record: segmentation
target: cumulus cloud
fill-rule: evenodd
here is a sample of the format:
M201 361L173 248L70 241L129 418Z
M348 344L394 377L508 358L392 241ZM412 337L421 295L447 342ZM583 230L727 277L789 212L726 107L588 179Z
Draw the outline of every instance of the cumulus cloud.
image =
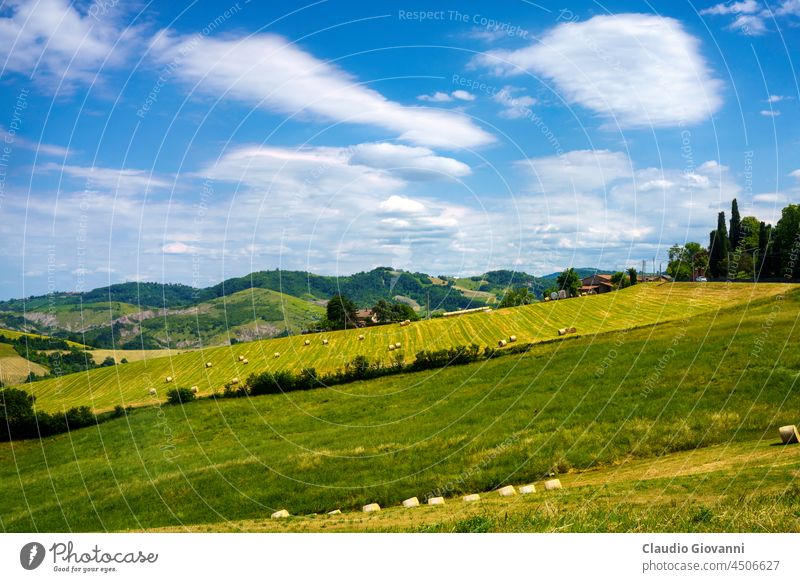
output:
M403 196L393 195L380 203L379 208L383 211L390 213L413 214L419 213L425 211L425 205L419 202Z
M596 16L584 22L562 23L544 34L538 42L517 50L495 50L477 58L476 63L490 68L498 75L520 75L527 72L550 78L566 102L583 106L624 127L659 127L698 123L706 119L719 108L722 102L720 81L714 78L700 52L699 40L687 33L677 20L649 14L618 14L606 16Z
M164 64L174 60L181 64L173 72L185 82L196 84L199 90L290 115L311 115L327 121L367 125L390 131L402 140L420 145L455 149L481 146L492 142L494 138L461 113L433 108L405 106L368 87L337 66L319 59L280 36L269 34L261 34L235 39L178 36L169 31L163 31L152 41L151 54Z
M406 146L388 143L364 143L354 147L348 163L386 170L407 179L419 180L434 179L445 177L461 177L469 175L471 171L468 165L455 159L436 155L430 148Z
M518 162L519 166L531 172L535 179L535 187L543 191L591 191L604 188L616 180L632 176L632 163L626 154L604 150L574 150L561 155L532 158Z
M736 31L748 36L758 36L769 32L765 22L772 19L800 16L800 0L779 0L772 9L766 3L753 0L745 0L740 2L726 3L720 3L700 11L700 15L723 16L734 16L733 22L728 26L729 30Z
M492 96L493 101L501 105L502 109L499 116L511 119L515 119L523 117L529 114L531 107L537 103L536 99L528 95L518 95L523 89L510 85L506 85Z
M700 15L723 15L744 13L745 14L751 14L761 11L762 7L756 0L744 0L744 1L728 3L720 3L706 9L700 11Z

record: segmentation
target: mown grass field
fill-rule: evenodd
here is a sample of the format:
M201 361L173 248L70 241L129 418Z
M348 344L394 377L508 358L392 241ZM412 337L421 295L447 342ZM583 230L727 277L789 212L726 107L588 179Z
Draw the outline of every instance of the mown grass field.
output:
M0 328L0 335L4 336L10 339L16 339L20 337L26 336L36 338L47 338L48 336L38 334L22 332L17 331L3 328ZM82 344L73 341L65 340L70 346L78 348L83 348L87 347Z
M15 351L12 345L8 344L0 343L0 380L5 385L15 384L26 379L31 371L39 375L49 372L46 368L22 357Z
M519 343L550 341L558 338L558 328L576 326L578 337L665 322L697 314L714 312L724 306L745 305L749 302L787 291L789 286L778 284L690 284L638 285L620 292L482 313L417 322L405 328L397 324L357 330L281 338L199 350L166 358L134 362L118 367L100 369L35 383L25 387L37 396L37 405L46 410L58 410L86 404L99 411L112 409L115 405L136 406L151 403L150 388L155 388L161 401L173 385L198 386L202 396L221 390L224 384L234 378L244 379L249 374L268 370L314 368L320 373L336 371L359 354L386 363L397 353L387 350L390 343L401 342L401 352L409 362L422 349L433 350L474 343L480 346L496 346L499 340L515 334ZM238 361L240 354L250 361L246 366ZM172 385L165 382L166 376L174 377ZM362 341L356 339L362 332L367 337ZM205 362L212 362L213 368L205 368ZM330 341L328 345L321 344L324 337ZM308 338L312 345L303 345Z
M436 513L428 507L413 515L390 511L366 518L348 513L335 519L291 520L267 526L317 530L338 520L356 520L340 529L410 531L658 531L798 531L797 486L799 447L776 447L778 426L800 421L799 291L781 285L779 295L742 303L719 310L682 309L671 322L533 346L528 352L474 364L283 395L165 405L156 400L123 418L44 440L0 444L0 520L5 531L75 531L185 528L204 530L260 529L271 512L284 507L297 516L338 509L350 512L371 501L395 508L406 497L491 491L504 484L538 482L549 473L560 475L565 491L510 501L522 511L497 509L495 501L464 509L453 501ZM703 287L702 293L724 293L724 288ZM639 313L628 303L631 317Z

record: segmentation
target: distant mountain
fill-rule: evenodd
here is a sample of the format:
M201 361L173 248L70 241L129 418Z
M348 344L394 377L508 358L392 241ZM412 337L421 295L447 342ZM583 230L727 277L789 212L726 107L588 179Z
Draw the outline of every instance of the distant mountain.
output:
M520 271L499 270L468 278L438 277L384 267L340 277L318 275L303 271L259 271L243 277L231 278L211 287L199 289L179 284L140 283L120 283L79 294L65 292L0 302L0 326L16 330L50 334L101 348L120 347L152 349L204 346L300 333L324 317L324 304L336 293L344 294L362 308L368 308L381 299L405 302L420 311L447 311L496 304L508 288L527 286L538 296L555 282L556 274L539 278ZM593 274L596 269L577 269L581 277Z

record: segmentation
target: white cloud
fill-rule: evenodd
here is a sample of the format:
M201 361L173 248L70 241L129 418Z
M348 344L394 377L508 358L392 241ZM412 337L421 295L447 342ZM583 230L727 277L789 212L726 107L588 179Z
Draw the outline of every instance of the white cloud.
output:
M54 163L41 164L38 169L44 172L57 172L70 177L79 179L83 181L83 188L89 190L102 190L114 192L121 195L134 194L141 194L158 189L167 189L172 184L166 179L151 175L148 171L133 169L123 169L70 165L61 165Z
M475 95L464 90L455 90L450 94L456 99L467 101L472 101L476 99Z
M534 186L537 190L566 192L573 191L592 191L604 188L614 181L632 176L632 163L625 154L606 150L574 150L559 156L550 156L530 159L517 162L520 166L532 172L536 181Z
M788 98L786 96L778 95L770 95L767 100L768 103L775 103L783 101L784 100Z
M380 203L379 208L383 211L391 213L414 214L424 212L426 208L422 203L403 196L393 195Z
M720 81L714 78L700 52L699 40L687 33L677 20L649 14L618 14L609 16L596 16L584 22L562 23L544 34L540 41L524 48L510 51L496 50L479 57L475 62L492 68L499 75L518 75L527 72L549 78L567 102L581 105L624 127L658 127L697 123L706 119L719 108L722 102Z
M442 92L436 92L430 95L424 94L417 97L418 100L432 102L449 102L454 101L450 94Z
M503 108L500 113L501 116L509 119L517 119L529 115L531 111L531 107L537 103L536 99L527 95L516 95L523 89L509 85L506 85L492 96L493 101L503 106Z
M90 7L80 12L76 4L61 0L12 0L5 3L0 23L0 52L3 56L5 70L52 82L92 82L103 63L119 64L133 43L140 29L134 27L123 30L116 26L114 5L108 4L102 19L89 15Z
M475 147L491 143L494 138L461 113L432 108L406 106L388 99L377 91L366 86L338 67L315 57L279 36L268 34L253 35L237 39L176 36L168 31L162 31L152 43L151 52L156 59L166 63L175 60L180 63L173 72L186 83L195 83L200 91L240 100L256 106L293 115L312 115L323 120L368 125L390 131L401 139L415 144L455 149Z
M792 171L789 175L799 180L800 180L800 169L799 169Z
M759 115L770 117L775 117L780 115L780 111L776 110L761 110Z
M800 16L800 0L783 0L775 11L776 15L781 16Z
M198 252L198 247L192 245L188 245L182 242L174 242L163 245L160 250L165 254L179 255L184 254L193 254Z
M373 168L387 170L406 179L434 179L444 177L462 177L471 174L469 166L453 158L438 156L430 149L422 147L416 147L386 143L366 143L354 147L352 155L349 160L350 164L367 166Z
M34 151L41 155L53 157L68 157L72 152L67 148L52 144L34 142L17 134L9 134L4 127L0 126L0 139L7 144L13 143L29 150Z
M741 14L728 26L729 30L738 31L747 36L758 36L764 34L767 30L764 19L758 15Z
M706 9L700 11L700 15L718 15L737 14L741 13L746 14L752 14L761 10L761 5L755 0L744 0L739 2L725 3L720 3Z

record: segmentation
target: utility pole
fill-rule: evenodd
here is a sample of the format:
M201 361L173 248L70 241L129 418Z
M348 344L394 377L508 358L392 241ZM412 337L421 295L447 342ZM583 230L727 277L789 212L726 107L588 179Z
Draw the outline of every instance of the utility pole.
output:
M646 269L646 260L643 259L642 262L642 277L644 280Z

